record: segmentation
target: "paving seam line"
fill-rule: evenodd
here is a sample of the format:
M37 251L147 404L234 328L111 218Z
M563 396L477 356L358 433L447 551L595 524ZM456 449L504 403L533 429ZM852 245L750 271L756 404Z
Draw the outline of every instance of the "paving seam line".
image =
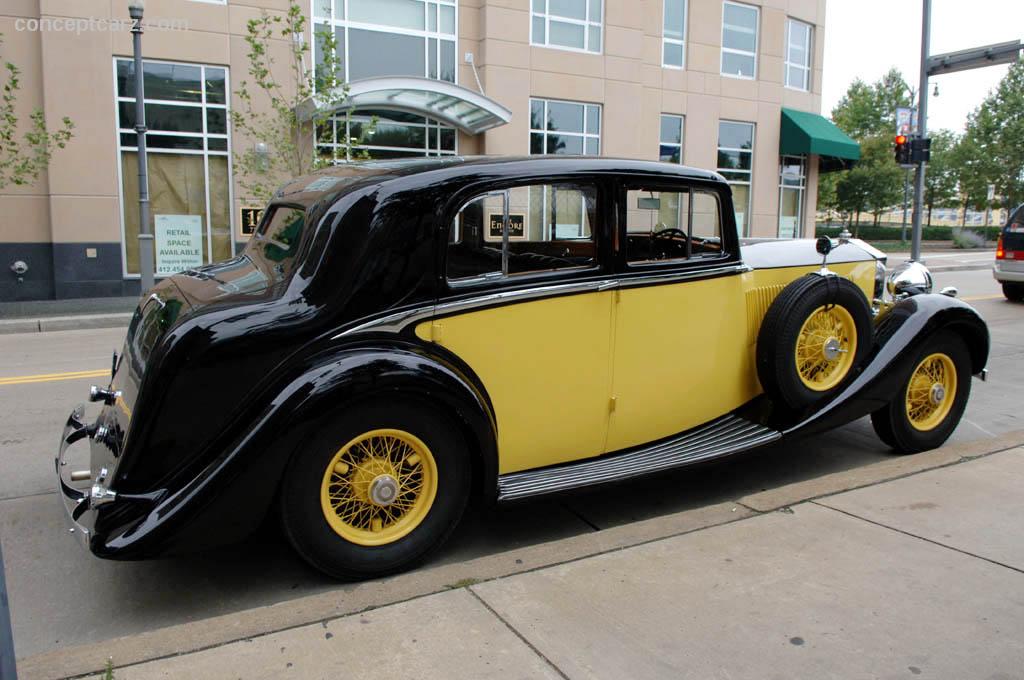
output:
M470 586L465 589L488 611L496 618L511 632L520 640L535 654L551 667L559 676L565 680L570 680L568 675L564 672L538 648L513 626L492 607Z
M563 560L546 563L479 580L474 585L530 573L640 546L746 520L801 503L810 502L851 491L905 478L917 474L949 467L1021 447L1024 442L1019 441L1004 447L974 455L962 456L957 460L840 490L809 497L768 510L758 510L737 501L723 501L751 511L753 515L708 524L654 537L637 542L579 555ZM367 606L359 610L307 621L259 632L255 634L222 640L209 644L173 653L158 655L124 664L121 668L129 668L147 663L196 653L246 640L255 639L319 623L337 620L397 604L416 600L450 590L447 585L426 592L380 604ZM60 676L68 680L75 680L88 677L102 672L103 668L94 668L74 675ZM103 644L105 640L79 645L90 647ZM157 632L160 628L140 634Z
M1020 568L953 546L895 527L856 514L849 511L838 508L816 501L809 501L810 503L822 508L833 511L878 527L882 528L946 549L1014 571L1024 575L1024 569Z

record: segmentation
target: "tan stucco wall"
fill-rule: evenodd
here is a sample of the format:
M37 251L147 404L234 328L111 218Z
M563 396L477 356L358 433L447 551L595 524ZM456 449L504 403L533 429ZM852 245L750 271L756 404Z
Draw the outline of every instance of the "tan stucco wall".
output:
M652 159L658 156L659 117L662 112L685 115L684 163L713 170L716 166L719 119L755 122L752 235L773 236L777 234L779 190L778 180L780 109L784 106L819 112L821 104L821 62L823 51L825 0L757 0L747 3L761 8L757 80L741 80L719 75L721 36L722 0L689 0L685 71L661 67L662 0L605 0L604 50L600 55L529 46L529 0L491 0L480 10L479 33L483 40L477 59L486 93L513 111L512 123L485 133L484 147L488 154L520 154L528 152L529 100L530 96L602 104L601 146L603 155ZM814 25L814 54L811 92L800 92L782 87L786 17L792 17ZM809 171L805 214L813 217L818 173ZM471 35L464 11L462 34ZM807 228L813 234L813 219Z
M775 236L778 210L778 141L780 106L820 111L825 0L752 0L761 10L757 80L743 81L719 76L722 0L689 0L686 71L661 68L662 0L606 0L602 54L586 54L529 45L529 0L462 0L459 5L458 84L476 90L472 67L463 61L465 53L473 52L485 93L512 110L512 122L477 137L458 134L458 151L463 154L526 154L529 148L529 97L534 96L602 104L601 147L603 155L655 159L658 152L659 114L685 114L684 161L703 168L715 168L718 120L726 119L756 122L752 222L754 235ZM33 107L42 107L52 127L66 114L76 122L75 138L55 155L50 171L31 187L9 187L0 191L0 241L116 242L121 240L112 58L132 55L129 32L16 31L13 23L19 18L91 17L100 20L127 15L125 0L5 0L0 8L0 31L5 34L1 55L16 61L23 71L20 107L23 119ZM148 0L145 16L188 20L189 31L147 31L143 39L146 58L228 66L232 87L247 77L245 23L263 11L282 12L288 0L230 0L227 6L188 0ZM783 50L787 15L815 25L812 92L804 93L782 88ZM817 179L814 158L810 161L805 209L805 227L812 231ZM235 179L233 220L245 201ZM235 151L247 148L252 142L236 136L231 143ZM275 48L282 64L286 61L287 45L282 40Z

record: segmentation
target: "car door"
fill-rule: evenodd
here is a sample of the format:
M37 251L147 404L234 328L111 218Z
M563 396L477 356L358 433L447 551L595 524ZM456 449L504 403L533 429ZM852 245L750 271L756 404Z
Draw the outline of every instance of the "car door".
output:
M477 375L491 400L497 423L500 474L529 469L596 455L604 451L609 412L612 293L607 288L610 282L602 215L609 202L596 181L540 181L477 194L463 202L450 228L445 260L446 292L438 301L436 318L417 327L417 334L450 350Z
M614 407L609 423L606 451L615 451L670 436L723 415L757 395L758 385L752 374L749 356L746 310L737 241L732 230L722 228L727 198L712 186L659 183L624 183L619 192L619 242L618 263L621 275L612 310L614 333L612 400Z

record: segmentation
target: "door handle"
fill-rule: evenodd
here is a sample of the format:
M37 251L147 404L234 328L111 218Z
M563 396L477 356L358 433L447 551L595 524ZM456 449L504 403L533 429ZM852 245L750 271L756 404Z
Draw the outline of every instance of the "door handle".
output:
M599 292L603 291L612 290L618 287L618 281L604 281L599 284L597 288Z

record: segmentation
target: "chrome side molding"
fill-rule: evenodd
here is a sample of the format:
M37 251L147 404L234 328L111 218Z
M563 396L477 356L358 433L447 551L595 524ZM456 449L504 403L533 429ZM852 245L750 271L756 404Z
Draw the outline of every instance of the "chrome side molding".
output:
M780 432L730 414L661 442L631 451L598 457L552 467L500 475L498 479L498 501L507 501L591 486L606 482L627 479L722 456L767 444L782 438Z

